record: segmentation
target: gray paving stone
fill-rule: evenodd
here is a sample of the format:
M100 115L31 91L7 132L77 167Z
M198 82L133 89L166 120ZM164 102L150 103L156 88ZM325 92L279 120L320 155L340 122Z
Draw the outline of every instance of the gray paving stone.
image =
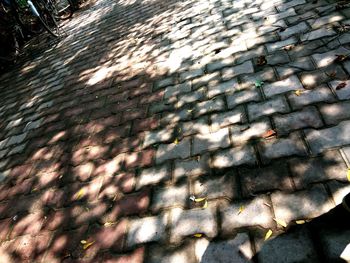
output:
M156 113L158 113L166 111L170 111L174 109L174 106L172 102L168 101L164 100L166 101L163 101L152 104L151 105L149 108L149 112L153 114Z
M219 152L213 156L212 166L215 168L219 168L220 169L229 167L242 165L246 164L249 165L253 165L257 162L255 154L253 147L249 145L244 145L246 146L232 148L227 150L224 150Z
M220 177L210 177L206 178L200 177L195 180L193 184L193 192L196 197L205 197L209 199L222 198L226 198L231 199L239 197L237 192L238 186L233 173L229 173L225 175Z
M350 163L350 146L342 148L343 153L345 154L345 158L347 159L348 163Z
M203 86L212 81L216 81L215 80L219 81L220 79L220 72L212 72L214 73L207 74L198 78L191 80L192 84L192 87L196 89L197 88Z
M245 90L228 95L226 97L227 102L229 110L230 109L232 109L241 104L254 101L255 102L257 102L261 100L261 97L259 93L256 89L252 89L248 90Z
M314 66L310 58L308 57L300 57L302 58L297 58L297 59L285 65L277 66L276 69L277 72L280 77L283 78L287 77L301 71L306 70L306 71L313 70L314 68Z
M350 193L350 184L348 183L342 183L335 180L333 180L327 183L332 194L333 199L336 205L338 205L342 203L343 199L346 195ZM343 172L344 174L344 171Z
M255 85L256 81L263 81L263 82L267 81L272 82L276 80L276 77L274 71L272 67L267 67L263 70L253 74L249 74L243 75L241 76L241 80L240 87L241 85L242 89L251 88L256 88Z
M341 100L345 100L350 99L350 81L340 81L336 80L329 83L331 87L336 94L339 99ZM340 89L337 90L337 86L341 83L344 83L342 82L346 83L346 86L344 88Z
M319 128L323 126L323 123L320 117L320 115L316 108L317 107L307 107L299 111L286 114L282 115L277 115L273 116L273 120L275 124L277 133L280 135L284 135L296 130L303 128Z
M186 136L199 133L204 134L210 133L209 117L205 116L195 120L186 122L183 122L181 126L181 131L183 136Z
M261 102L260 103L248 104L248 115L250 120L253 121L259 118L264 116L268 116L277 113L285 113L289 112L289 107L285 98L283 97L277 97L271 99L267 101Z
M170 127L163 128L165 129L154 131L147 131L145 134L145 138L143 143L143 147L145 148L156 143L166 142L171 140L172 138L173 129L174 128Z
M28 133L29 132L26 132L22 133L18 135L16 135L9 137L9 139L6 144L6 147L8 147L18 144L22 143L25 139Z
M266 34L274 32L280 30L280 28L287 28L287 26L284 20L280 20L271 25L263 25L259 26L257 30L259 35L266 35Z
M142 170L142 171L138 179L136 184L136 188L137 190L145 186L153 184L156 184L163 181L169 180L171 177L170 167L167 165L162 165L164 166L154 167L150 168Z
M196 158L185 160L179 160L175 161L174 176L175 180L178 180L184 177L195 177L203 175L209 173L210 169L209 168L209 156L207 155L203 155L199 157L201 158Z
M286 20L289 24L295 24L297 22L306 20L317 16L316 12L313 9L312 11L308 11L294 16L287 17Z
M348 119L350 119L350 101L342 101L344 102L340 102L331 104L325 104L320 106L319 108L322 115L324 119L327 124L337 124L342 121Z
M316 185L311 188L306 190L301 191L292 193L276 192L271 195L271 198L276 218L283 221L288 224L293 220L304 219L311 219L319 216L327 212L334 207L323 185Z
M198 134L194 136L193 145L192 144L193 149L192 153L195 155L201 153L205 151L209 151L218 149L219 148L225 148L229 146L230 145L228 128L224 128L214 133L202 134Z
M232 92L236 91L238 87L238 83L237 80L234 79L232 80L215 85L209 85L208 92L208 97L211 98L215 96L223 93Z
M211 72L222 69L222 68L234 65L235 61L236 60L232 57L229 57L227 58L213 62L209 63L207 66L208 72Z
M264 85L263 88L265 94L267 98L290 91L298 90L302 90L304 89L298 77L294 75L286 79L276 82L269 84Z
M340 261L349 262L350 260L350 256L349 241L350 231L349 229L342 231L336 231L333 229L322 229L320 233L320 239L326 260L329 262L342 262Z
M311 25L313 29L316 29L328 24L340 21L346 18L338 12L336 12L329 15L320 17L316 19L313 19L308 21Z
M249 50L255 48L260 45L268 43L271 43L279 40L280 39L276 36L278 35L270 34L266 34L268 35L257 37L252 37L245 40L246 45Z
M198 240L195 244L195 250L198 262L218 262L219 259L223 263L235 262L236 263L247 263L253 256L253 252L249 237L247 233L239 233L232 239L222 241L210 242L204 239Z
M189 197L189 193L188 188L186 184L182 184L184 185L176 186L177 185L164 188L158 188L155 192L152 199L152 209L153 211L157 211L161 209L173 207L178 206L185 207L187 201Z
M185 83L187 82L173 86L169 86L165 89L164 98L167 98L178 95L179 94L186 93L191 91L191 87L190 83Z
M264 46L259 46L254 49L247 51L241 54L240 55L236 60L237 60L236 63L242 63L246 61L254 58L260 56L265 55L265 51Z
M290 45L295 44L297 43L297 39L294 37L292 37L281 41L269 43L266 44L266 49L267 47L268 52L271 52L270 53L281 49L286 46Z
M328 149L350 144L350 133L348 132L350 128L350 121L344 121L336 126L319 130L310 129L305 131L306 140L310 146L311 150L313 154L318 154Z
M285 11L290 8L295 6L304 4L307 2L304 0L291 0L293 1L286 2L282 4L277 6L277 10L281 12Z
M324 86L320 86L312 90L306 90L299 96L293 93L288 95L288 98L293 109L299 109L304 107L305 106L320 102L332 102L336 101L332 93L328 87Z
M336 34L337 34L333 29L327 28L319 28L321 29L314 30L301 36L301 41L305 42L306 41L310 41L324 37L328 36L332 36Z
M258 144L258 147L263 163L268 163L270 160L278 158L296 155L301 156L305 156L307 153L306 148L298 133L292 133L286 138L273 139L262 141Z
M277 65L280 64L284 64L288 62L289 62L289 57L286 51L278 51L270 55L266 56L267 64L271 66ZM257 65L257 60L255 62Z
M302 22L298 24L290 27L287 27L287 29L283 31L278 33L280 36L282 40L286 39L296 34L304 33L305 32L309 29L308 25L304 22Z
M224 110L225 106L223 101L222 98L217 97L210 100L201 102L196 104L194 112L195 116L197 117L207 113L215 112L216 111L220 111Z
M341 181L346 181L347 179L345 175L346 167L345 163L338 151L328 151L323 156L316 158L307 158L309 159L302 158L292 159L289 163L291 172L293 176L293 180L296 188L301 189L306 188L309 184L314 183L321 182L334 179Z
M245 144L250 140L261 138L264 133L271 129L270 121L267 119L258 122L250 123L251 124L235 125L231 127L230 126L231 136L231 141L232 141L234 145L241 145Z
M184 244L185 245L175 247L167 246L159 246L159 244L156 244L152 246L150 246L148 255L147 262L154 263L197 263L195 256L194 249L192 244L186 244L188 243Z
M157 163L161 163L167 160L175 159L179 158L180 159L184 159L190 156L190 146L191 148L190 138L184 138L184 139L178 142L178 144L173 143L169 144L161 144L158 148L156 154L156 161Z
M195 78L204 75L204 70L202 69L195 69L193 70L187 71L180 74L180 80L181 82Z
M157 90L164 87L174 85L175 83L175 81L173 77L168 77L170 78L167 78L160 80L155 83L154 88Z
M209 238L214 238L218 232L216 220L214 213L209 208L205 209L199 209L183 210L180 208L174 208L171 212L171 234L170 241L173 243L179 243L184 237L189 236L199 233L203 234Z
M165 239L165 232L167 224L167 214L151 217L139 218L131 221L129 229L127 236L127 246L129 247L154 241L161 241Z
M326 52L322 53L317 53L312 55L313 58L316 63L317 67L319 68L328 66L332 64L336 58L336 55L342 55L347 54L347 52L349 51L342 47L340 47L340 48Z
M245 114L244 109L243 107L239 107L235 109L227 112L217 113L218 114L213 114L210 116L211 122L211 129L214 131L220 130L219 129L229 125L246 122L246 118Z
M319 259L313 243L306 229L305 228L301 228L297 230L292 232L288 232L279 236L274 239L264 243L259 250L258 256L259 262L265 263L272 262L276 261L281 263L304 262L316 263L319 262Z
M293 183L291 178L289 175L288 169L285 161L280 162L276 162L266 167L258 168L240 168L239 171L241 185L243 194L245 197L254 196L257 194L274 190L280 190L289 191L293 190Z
M269 202L266 196L260 196L250 200L235 202L229 206L220 208L222 219L221 225L222 231L225 235L230 234L238 228L245 227L256 226L260 226L266 228L270 228L273 224L271 211L268 205ZM243 211L239 212L241 207L244 207Z
M239 75L243 74L254 73L254 70L252 62L250 60L238 65L231 68L227 68L222 70L222 77L224 80L228 80L233 78Z
M164 112L162 117L160 121L162 125L175 124L179 123L181 121L186 121L190 119L191 119L191 109L187 107L188 108L183 108L182 110L170 112Z
M276 14L266 16L266 11L262 12L267 19L267 23L272 24L277 21L291 16L295 16L296 14L294 8L289 8L284 11L285 12L280 12ZM254 15L253 16L254 18Z
M197 102L205 99L206 97L206 93L204 89L201 89L185 94L178 95L178 101L176 105L179 108L189 103Z

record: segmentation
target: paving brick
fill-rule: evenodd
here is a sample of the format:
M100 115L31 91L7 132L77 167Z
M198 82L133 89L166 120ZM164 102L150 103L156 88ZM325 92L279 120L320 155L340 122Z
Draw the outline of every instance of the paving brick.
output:
M336 34L337 34L333 29L327 28L323 28L315 30L314 30L301 36L301 41L305 42L306 41L310 41L324 37L328 36L332 36Z
M204 76L204 72L203 69L193 69L195 70L191 70L180 74L180 81L184 81L198 77L202 76L203 74Z
M162 166L145 169L142 171L137 181L136 185L136 189L139 189L144 186L152 184L156 184L163 181L169 180L171 176L169 166L165 165Z
M164 142L170 141L172 137L172 133L173 133L172 127L168 126L161 130L151 131L147 131L145 134L145 138L143 143L143 147L145 148L154 144Z
M211 72L222 69L222 68L234 65L235 59L232 57L228 57L228 58L217 60L219 61L212 62L207 65L207 68L209 72Z
M295 44L297 43L297 39L294 37L292 37L285 40L280 41L271 43L267 43L266 46L267 49L270 53L281 49L286 46Z
M127 240L126 242L128 247L131 247L137 245L154 241L163 241L165 238L165 232L167 224L167 220L168 214L163 214L158 216L148 217L136 219L131 221L129 229L127 236Z
M267 67L263 70L253 74L249 74L241 76L241 81L240 86L242 89L251 88L256 88L255 85L256 81L260 81L267 82L265 81L272 82L276 80L276 77L274 71L272 67Z
M156 154L154 149L150 149L148 150L144 150L139 152L127 153L125 155L125 165L126 169L128 169L136 167L140 167L149 166L154 163L154 158Z
M211 239L215 237L218 232L216 220L214 213L209 208L205 209L201 209L183 210L180 208L174 208L171 212L171 234L170 241L173 243L177 243L181 242L184 237L193 235L199 233L203 234Z
M274 190L281 190L288 191L293 190L293 186L291 177L289 175L288 169L286 164L283 160L283 162L276 162L266 167L258 168L239 168L240 181L242 186L242 192L245 197L254 196L257 194Z
M167 263L171 262L173 263L177 262L190 263L195 263L197 262L195 258L193 245L189 244L183 244L185 245L173 247L169 246L163 246L155 245L150 247L149 252L149 257L147 262L154 263Z
M169 144L162 144L158 147L156 157L156 161L157 163L161 163L167 160L175 159L177 158L184 159L190 156L190 146L191 148L190 142L190 138L185 138L177 143L177 144L173 143Z
M194 111L195 116L197 117L207 113L215 112L216 111L220 111L224 110L225 106L223 101L222 98L217 97L210 100L201 102L196 104Z
M152 203L152 209L153 211L157 211L161 209L164 209L177 206L185 207L188 199L189 197L189 193L188 188L186 184L182 184L184 185L175 186L171 186L166 188L158 188L155 192L153 196Z
M346 165L338 151L329 151L320 157L307 159L303 158L293 159L289 162L291 172L293 176L293 180L295 185L298 189L306 188L309 184L319 182L335 179L341 181L346 181L345 170L346 172Z
M189 103L197 102L205 99L206 97L206 93L204 88L200 88L200 89L194 91L190 93L178 95L178 101L176 105L177 108L180 108Z
M193 183L193 192L196 197L205 197L209 199L221 198L225 198L232 199L238 197L238 186L233 173L227 173L226 175L219 177L210 177L206 178L200 177Z
M190 83L185 83L187 82L173 86L169 86L165 89L164 98L167 98L178 95L179 94L186 93L191 91L191 87Z
M278 5L277 7L278 11L282 12L285 11L290 8L296 6L301 5L306 3L306 1L304 0L294 0L287 2L281 5Z
M305 32L309 29L308 25L304 22L302 22L298 24L287 28L287 29L282 32L277 33L280 35L280 36L282 40L285 39L286 39L296 34L299 34Z
M232 80L215 85L210 85L209 88L208 93L208 97L211 98L217 95L228 92L233 92L237 90L238 84L237 80L234 79Z
M177 181L183 177L199 176L208 173L209 169L209 160L207 155L203 155L198 158L186 160L179 160L175 161L174 176L174 177Z
M175 85L175 81L173 77L168 77L170 78L167 78L160 80L155 83L154 88L157 90L164 87L173 85L174 83Z
M243 165L245 164L252 165L256 163L256 159L254 150L252 146L247 145L245 146L232 148L230 149L221 151L214 155L212 163L213 167L221 169L221 168L225 168L235 166Z
M324 86L320 86L312 90L307 90L305 91L299 96L293 93L289 94L288 98L293 109L300 109L307 105L314 104L320 102L332 102L336 101L332 93L328 87Z
M307 190L297 192L290 194L291 193L276 192L271 195L271 198L276 218L285 222L288 224L293 220L304 219L311 219L319 216L327 212L334 207L323 185L316 185L311 188Z
M315 130L311 129L305 131L306 140L310 146L312 153L315 154L321 153L327 149L338 147L344 145L350 144L350 134L347 132L350 128L350 121L344 121L336 126L319 130Z
M175 108L174 107L173 103L168 100L164 100L164 101L153 103L149 108L149 113L153 114L158 113L164 112L167 111L171 111Z
M273 118L274 124L275 122L276 129L279 135L283 135L302 128L319 128L323 126L323 124L319 114L315 107L306 107L300 111L296 112L289 113L284 115L275 115Z
M197 134L194 136L192 148L192 153L195 155L205 151L209 151L218 149L219 148L225 148L229 146L230 145L228 128L224 128L216 132L207 134Z
M241 54L237 59L237 63L242 63L246 61L254 58L257 57L265 55L265 51L264 46L259 46L254 49L247 51Z
M327 124L337 124L343 120L349 119L350 117L350 102L346 101L343 102L342 102L331 104L325 104L320 106L320 111L324 119Z
M9 139L6 144L6 147L8 147L18 144L22 143L25 139L28 133L26 132L18 135L17 135L9 137Z
M229 206L220 208L222 219L221 225L223 234L226 235L230 235L231 233L239 228L243 227L260 226L265 228L269 228L273 225L272 216L269 206L265 204L269 204L267 196L260 196L251 200L247 200L243 201L235 202ZM239 212L241 207L245 207L243 211Z
M311 24L313 29L316 29L328 24L340 21L344 19L345 17L339 13L335 12L337 13L333 13L330 15L321 17L313 20L309 20L310 24Z
M303 87L297 76L294 75L286 79L276 82L269 84L264 85L263 89L265 94L268 98L273 96L276 95L288 92L288 91L292 91L296 90L303 89Z
M317 67L320 68L328 66L332 64L336 58L336 55L340 55L347 54L348 51L345 48L341 47L340 48L323 53L317 53L312 55L312 57L316 63Z
M348 242L350 231L349 229L337 233L332 229L326 230L328 229L322 229L320 233L320 240L325 253L325 257L328 262L335 262L340 260L345 262L350 260L350 252Z
M265 57L266 61L267 61L267 65L273 66L276 65L288 63L290 60L287 52L283 50L284 51L278 51L272 54ZM258 60L257 57L254 61L255 65L259 66Z
M248 115L250 120L253 121L259 118L264 116L268 116L277 113L285 113L289 112L289 107L285 98L283 97L277 97L267 101L261 102L260 103L248 104Z
M290 156L296 155L300 156L304 156L307 154L305 145L301 139L300 135L297 133L292 133L286 138L272 139L260 142L258 145L258 148L263 162L268 163L272 159Z
M230 111L211 115L210 117L211 121L211 129L214 131L220 130L219 129L229 125L246 122L246 118L245 114L244 109L243 107L239 107L235 109Z
M185 121L191 119L192 111L189 107L185 108L184 108L178 111L168 112L163 113L163 116L160 121L162 125L175 124L176 124L181 121Z
M238 65L231 68L227 68L222 70L222 77L224 80L228 80L233 78L239 75L243 74L254 73L254 70L252 62L250 60Z
M202 134L206 134L210 132L210 127L209 123L208 118L209 117L205 116L192 121L184 122L181 125L181 132L183 136L186 136L199 133Z
M336 93L337 97L341 100L345 100L350 99L350 81L333 81L329 83L334 92ZM341 83L345 83L347 85L344 88L340 89L337 90L337 86Z
M335 180L333 180L327 183L332 194L333 199L336 205L338 205L342 203L343 199L346 195L350 193L350 185L347 183L342 183Z
M234 108L238 105L249 102L257 102L261 100L261 97L259 93L256 89L252 89L250 90L246 90L238 92L235 93L231 95L227 95L226 98L229 110Z
M276 69L277 72L280 77L283 78L287 77L301 71L306 70L304 71L309 71L314 69L314 66L310 58L308 57L301 57L285 65L277 66Z
M144 262L145 247L141 247L136 249L130 253L126 254L122 254L116 255L109 253L111 252L106 252L102 254L102 262L115 262L119 263L126 262L140 263Z

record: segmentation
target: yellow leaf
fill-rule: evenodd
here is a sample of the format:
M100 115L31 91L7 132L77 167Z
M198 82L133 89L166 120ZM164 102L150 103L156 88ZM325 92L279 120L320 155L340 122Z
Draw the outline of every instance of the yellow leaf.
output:
M188 109L187 112L190 113L194 110L192 109Z
M198 233L193 235L195 236L194 237L200 238L201 236L202 238L202 234Z
M348 169L347 174L347 178L350 183L350 169Z
M283 220L278 220L280 219L273 218L273 220L275 220L277 224L278 224L284 227L287 227L286 221L285 223Z
M201 202L206 200L206 198L196 198L195 197L194 202Z
M83 245L83 249L85 250L89 248L89 247L95 243L95 241L93 241L88 243L87 243Z
M241 206L240 206L239 210L238 215L242 213L244 209L245 209L243 205Z
M271 229L269 229L266 234L265 237L265 241L269 239L273 233Z
M177 138L174 140L174 144L177 145L179 142Z
M300 96L303 92L304 91L299 89L295 91L295 95Z
M303 224L307 222L304 220L296 220L296 222L295 220L296 224Z
M75 198L77 200L83 197L85 193L84 189L82 188L76 193Z
M202 205L202 209L206 209L208 207L208 203L206 199L205 202L203 206Z
M104 224L105 227L111 226L115 224L115 222L107 222L105 223Z
M86 244L88 242L85 240L81 240L81 242L80 240L81 244Z

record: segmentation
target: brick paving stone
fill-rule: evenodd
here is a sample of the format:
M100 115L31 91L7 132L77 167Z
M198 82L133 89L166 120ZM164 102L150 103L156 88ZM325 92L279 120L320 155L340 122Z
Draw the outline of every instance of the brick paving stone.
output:
M210 85L209 88L208 93L208 97L211 98L217 95L228 92L233 92L237 90L238 83L237 80L234 79L232 80L215 85Z
M319 128L323 126L323 124L319 113L315 107L307 107L299 111L286 114L282 115L277 115L273 116L273 120L275 124L277 133L280 135L287 134L293 131L298 129L311 127L314 128Z
M277 33L280 35L280 36L282 40L285 39L286 39L294 35L306 32L309 28L307 24L304 22L302 22L298 24L287 28L287 29L282 32Z
M327 184L330 190L334 201L336 205L338 205L342 203L343 199L346 195L350 193L350 187L349 183L342 183L335 180L333 180L327 183ZM343 171L343 175L345 172L346 171Z
M167 225L167 220L168 214L161 214L161 215L150 217L146 217L133 220L130 223L129 230L127 234L127 238L126 242L128 248L137 245L154 241L164 241L165 237L165 232Z
M268 198L265 196L260 196L251 200L247 200L243 201L235 202L229 206L220 208L222 219L221 225L222 231L224 235L229 235L238 228L244 227L257 226L268 228L273 225L271 210L269 206ZM244 207L243 211L240 214L240 207Z
M214 131L220 130L219 129L229 125L246 122L246 118L245 114L244 109L243 107L239 107L235 109L227 112L217 113L219 114L213 114L210 116L211 122L211 129Z
M312 90L308 90L303 92L299 96L293 93L288 95L288 99L293 109L300 109L307 105L314 104L320 102L332 102L336 101L332 93L328 87L324 86L320 86Z
M288 2L287 2L281 5L278 5L277 8L278 11L281 12L285 11L290 8L293 7L304 4L307 2L304 0L293 0Z
M203 74L204 76L204 72L203 69L196 69L194 70L188 71L180 74L180 81L184 81L198 77L202 76Z
M178 95L178 101L176 105L177 108L180 108L189 103L198 102L204 100L206 97L206 92L204 88L200 88L200 89L194 91L190 93Z
M292 232L288 232L279 236L274 239L264 243L259 250L258 257L259 262L265 263L270 262L277 261L282 263L293 262L320 262L313 242L309 234L305 228L301 228L297 230Z
M191 87L190 83L186 83L186 82L181 84L173 86L170 86L165 89L164 98L167 98L178 95L178 94L190 92L191 91Z
M193 192L196 197L205 197L209 199L221 198L225 198L232 199L238 197L237 187L238 189L237 183L235 179L234 174L228 172L226 175L219 177L210 177L205 179L201 177L194 181L193 186Z
M289 112L289 107L285 98L283 97L277 97L271 99L267 101L261 102L260 103L248 104L248 114L250 121L253 121L259 118L277 113L285 113Z
M306 41L310 41L324 37L328 36L332 36L337 34L333 29L327 28L319 28L321 29L314 30L301 36L301 41L305 42Z
M173 131L171 127L167 127L161 130L153 131L147 131L145 134L145 138L143 143L143 147L145 148L152 145L157 143L166 142L171 140Z
M220 111L224 110L225 106L223 101L222 98L217 97L210 100L201 102L196 104L194 111L195 116L198 117L204 114L210 113L213 112Z
M186 122L183 122L180 127L181 127L181 134L184 136L186 136L199 133L200 134L206 134L210 133L210 127L209 123L208 118L209 117L205 116L195 120Z
M209 160L207 155L204 155L200 156L199 161L197 158L186 160L179 160L175 161L174 176L175 180L179 180L183 177L198 176L208 173L209 167Z
M252 74L248 74L240 76L241 80L240 86L244 89L249 88L254 88L255 90L255 85L256 81L260 81L267 82L265 81L272 82L276 80L276 78L275 73L272 67L266 67L265 69L256 73Z
M255 154L254 149L252 146L246 145L245 146L239 147L235 147L227 150L223 150L214 155L213 158L212 163L213 167L221 169L221 168L225 168L235 166L243 165L245 164L252 165L256 163L256 158Z
M271 198L276 218L285 222L288 224L293 220L304 219L311 219L319 216L327 212L334 207L323 185L316 185L311 188L306 190L301 191L292 193L276 192L271 195Z
M219 148L225 148L229 146L230 145L228 128L223 128L216 132L211 133L207 134L198 134L194 136L192 148L192 152L194 155L207 151L215 150Z
M346 181L345 170L346 172L346 166L344 161L338 151L330 151L325 153L321 157L315 158L311 158L307 159L303 158L293 159L289 161L290 169L293 176L293 180L295 185L298 189L306 188L309 184L313 183L326 181L334 179L341 181Z
M269 53L279 50L286 46L295 44L297 43L297 39L294 37L292 37L285 40L277 42L269 43L266 44L266 47Z
M328 229L322 229L320 235L320 239L326 260L329 262L344 261L346 262L350 260L350 252L348 243L349 243L350 230L349 229L342 231L338 233L336 232L332 229L326 230Z
M163 116L160 121L162 125L165 125L171 124L169 125L176 124L181 121L186 121L191 119L192 111L189 107L185 108L184 108L178 111L170 112L163 113Z
M153 164L153 162L155 154L155 150L152 149L141 151L140 152L126 153L125 156L125 165L126 169L137 167L151 166L149 165Z
M259 46L261 47L256 47L256 48L245 52L239 57L237 59L237 63L242 63L246 61L247 60L249 60L259 56L265 55L265 51L263 46Z
M249 60L239 65L229 68L227 68L222 70L222 77L224 80L228 80L233 78L239 75L244 74L250 73L254 73L254 70L252 62Z
M183 238L187 236L191 236L198 233L204 234L206 236L211 239L217 236L218 231L215 214L210 208L205 209L201 209L183 210L180 208L174 208L171 212L171 233L170 242L175 243L181 242Z
M220 60L207 64L207 68L209 72L214 72L214 71L222 69L222 68L234 65L235 59L233 57L229 57L222 60Z
M136 183L136 189L139 189L145 186L152 184L156 184L163 181L169 180L171 176L170 171L170 167L167 165L161 165L163 166L149 168L142 171Z
M339 99L341 100L345 100L350 99L350 81L333 81L329 83L332 89L336 94ZM345 87L341 89L337 89L337 86L341 83L345 83L346 85Z
M187 243L186 244L179 246L175 247L165 246L154 245L149 248L149 258L147 258L147 262L154 263L173 263L178 262L185 263L195 263L197 262L194 254L194 249L192 245Z
M115 262L119 263L126 262L140 263L144 262L145 247L140 247L131 252L132 253L117 255L111 254L110 252L106 252L102 254L102 262Z
M170 77L168 78L167 78L160 80L155 83L154 87L156 90L167 86L171 86L171 85L175 84L174 78Z
M293 190L293 186L291 177L290 177L286 163L284 162L276 162L266 167L258 168L240 168L239 172L243 195L246 197L253 196L259 193L266 192L273 190L283 190L288 191Z
M166 188L158 188L155 192L153 196L152 203L152 209L153 211L157 211L161 209L177 206L185 207L188 199L189 197L189 193L188 188L186 184L182 184L184 185L175 186L171 186Z
M266 61L267 59L267 64L271 66L288 63L290 60L287 52L285 51L279 51L265 57ZM259 66L257 62L258 59L255 59L254 61L257 66Z
M258 91L254 89L250 89L252 90L246 90L234 93L234 94L227 95L226 98L229 110L230 109L232 109L241 104L249 102L257 102L261 100L261 97Z
M22 143L25 139L28 133L29 132L27 132L17 135L9 137L9 139L6 144L6 147L8 147L18 144Z
M350 162L350 147L349 146L347 147L342 148L342 150L345 156L345 158L348 162L349 164Z
M280 81L269 84L264 85L263 89L265 94L268 98L273 96L291 91L302 89L303 91L303 87L297 76L292 76L288 78Z
M310 24L311 24L313 29L319 28L327 24L328 24L340 21L344 19L344 16L339 13L335 12L337 13L332 13L332 14L327 16L323 16L314 20L315 21L310 20Z
M276 69L277 72L280 77L283 78L287 77L303 70L305 70L307 71L315 69L315 68L310 58L311 57L300 57L289 63L285 65L277 66Z
M332 104L325 104L320 106L320 111L327 125L328 124L337 124L342 121L350 118L350 102L348 101L343 101L345 102L340 102Z
M177 143L166 144L162 144L158 147L156 157L156 161L157 163L161 163L167 160L179 158L184 159L190 156L190 146L191 148L190 142L190 138L186 138L182 140L181 140Z
M223 262L233 262L242 263L246 262L252 258L253 254L252 245L250 241L248 233L238 233L235 237L231 239L218 241L214 242L210 242L206 239L202 239L198 240L195 244L195 252L198 262L215 262L219 259Z
M310 147L313 154L318 154L328 149L338 147L344 145L350 144L350 134L347 132L350 128L350 121L344 121L334 127L317 130L311 129L305 131L305 137Z
M347 54L347 50L345 48L341 47L340 48L323 53L317 53L312 55L312 57L316 63L317 67L320 68L328 66L332 64L337 55Z

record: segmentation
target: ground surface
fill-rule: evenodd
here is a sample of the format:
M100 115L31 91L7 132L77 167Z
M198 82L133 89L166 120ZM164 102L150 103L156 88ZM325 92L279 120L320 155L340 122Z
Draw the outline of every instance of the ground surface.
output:
M350 33L345 25L350 23L350 8L334 2L297 0L226 1L222 0L152 1L101 1L82 11L63 26L68 35L59 42L31 54L31 59L22 63L0 78L0 157L0 240L1 262L250 262L337 262L341 257L349 259L350 230L348 224L342 225L343 216L334 216L329 210L335 207L350 190L347 174L350 158L350 62ZM323 228L309 219L327 217ZM191 200L192 195L206 199L197 203ZM273 233L269 240L263 241L270 229Z

